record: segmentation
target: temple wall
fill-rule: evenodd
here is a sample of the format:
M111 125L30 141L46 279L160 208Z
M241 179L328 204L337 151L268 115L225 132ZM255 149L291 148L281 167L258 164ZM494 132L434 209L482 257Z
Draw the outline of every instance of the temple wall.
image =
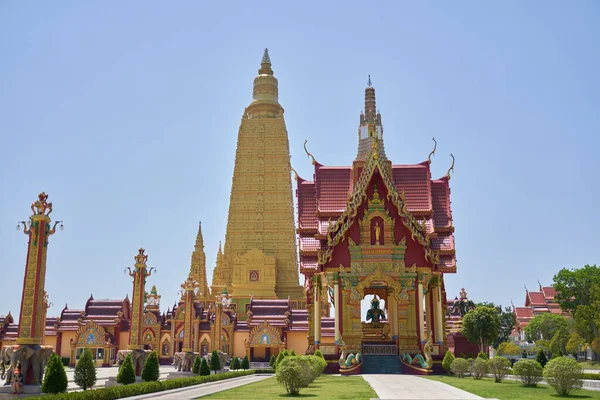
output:
M61 348L60 355L61 358L70 358L71 354L71 348L70 343L71 339L75 341L76 332L74 331L63 331L62 334Z
M119 339L119 349L126 349L129 342L129 332L120 332Z
M50 346L56 349L57 345L57 336L55 335L45 335L44 338L43 345L46 346Z
M289 330L287 333L287 350L294 350L298 354L305 354L306 350L308 346L307 335L307 331L298 331L294 332Z
M246 355L245 343L244 340L249 337L249 332L238 332L234 331L232 344L233 342L233 355L242 358Z

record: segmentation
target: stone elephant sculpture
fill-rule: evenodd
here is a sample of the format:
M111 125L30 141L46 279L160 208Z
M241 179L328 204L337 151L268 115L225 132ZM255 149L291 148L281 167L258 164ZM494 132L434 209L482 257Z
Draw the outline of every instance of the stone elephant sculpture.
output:
M7 354L6 353L4 348L0 348L0 380L2 380L6 379L7 365L7 364L10 360Z
M173 364L178 371L191 371L196 357L199 357L199 353L189 352L178 352L174 354Z
M35 349L28 345L15 345L13 346L5 346L3 349L5 356L3 357L8 357L10 364L9 368L7 372L7 378L5 384L11 383L13 378L13 372L19 364L22 374L26 376L30 361L31 357L35 354ZM28 384L32 382L24 382Z
M34 383L41 384L43 380L43 378L48 361L50 357L54 352L53 347L49 346L33 346L35 352L32 356L30 360L33 369Z
M135 349L133 350L120 350L117 354L117 364L121 365L126 356L129 355L131 356L132 362L136 376L140 376L145 362L148 356L149 352L143 349Z

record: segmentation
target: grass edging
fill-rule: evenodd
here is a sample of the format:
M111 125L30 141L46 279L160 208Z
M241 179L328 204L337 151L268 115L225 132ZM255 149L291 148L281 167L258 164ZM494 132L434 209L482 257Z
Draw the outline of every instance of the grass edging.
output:
M159 392L167 390L176 389L206 383L245 376L255 374L256 370L249 370L245 371L227 372L226 373L175 379L155 382L146 382L85 391L55 394L39 396L34 398L49 400L111 400L134 396Z

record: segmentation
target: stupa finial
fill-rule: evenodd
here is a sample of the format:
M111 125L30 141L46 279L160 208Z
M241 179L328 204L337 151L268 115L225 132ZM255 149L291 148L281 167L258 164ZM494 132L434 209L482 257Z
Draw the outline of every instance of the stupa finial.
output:
M368 76L368 87L372 87L372 84L371 79L369 74Z
M263 56L261 62L261 64L271 64L271 62L268 51L268 48L265 48Z

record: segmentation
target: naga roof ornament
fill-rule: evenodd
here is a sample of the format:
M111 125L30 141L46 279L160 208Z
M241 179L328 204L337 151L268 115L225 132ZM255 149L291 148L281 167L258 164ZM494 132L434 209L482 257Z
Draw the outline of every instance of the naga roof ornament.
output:
M431 158L434 155L437 148L437 142L433 136L432 140L434 141L434 147L432 151L430 153L428 157L428 161L430 165L432 161Z
M452 158L452 163L446 175L448 179L449 181L451 177L450 172L454 172L455 158L452 153L450 154Z
M304 149L307 155L308 158L309 156L312 160L312 165L315 165L316 163L316 161L313 155L308 151L306 146L307 142L307 140L305 140L304 145Z

